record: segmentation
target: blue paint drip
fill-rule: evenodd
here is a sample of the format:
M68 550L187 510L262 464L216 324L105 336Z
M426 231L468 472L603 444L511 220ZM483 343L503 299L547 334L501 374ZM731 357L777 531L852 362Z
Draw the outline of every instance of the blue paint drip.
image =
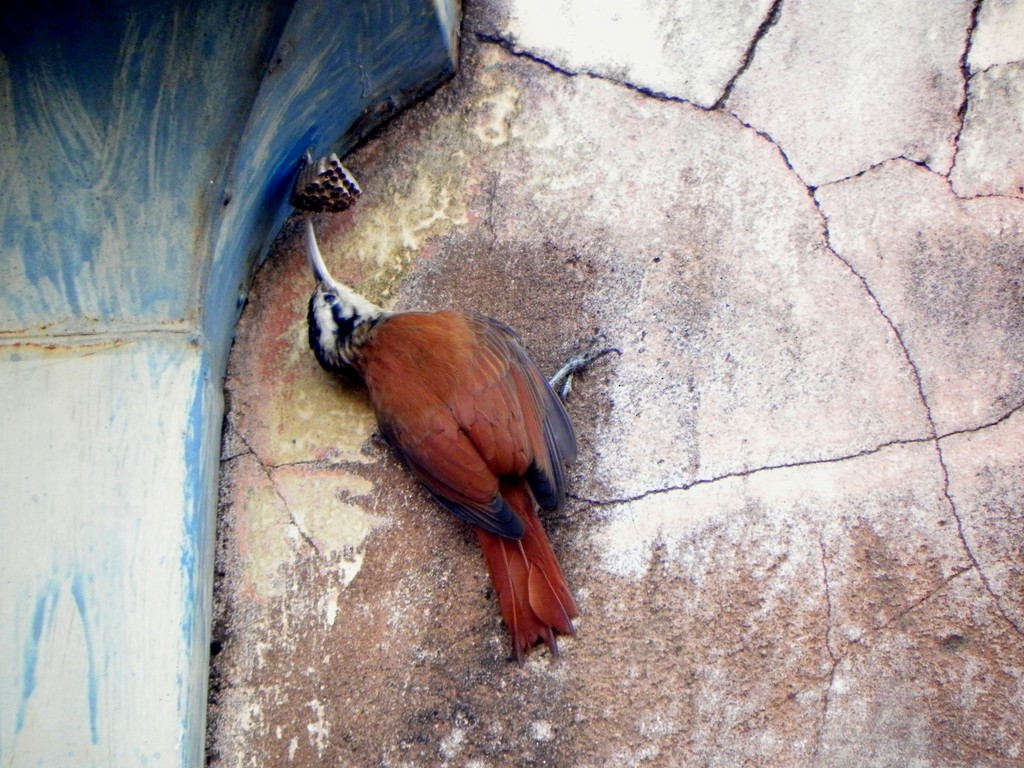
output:
M52 621L53 611L57 597L57 588L56 584L52 584L37 599L32 621L32 634L30 642L24 651L22 694L16 717L15 734L20 733L24 725L27 704L36 687L36 667L38 662L39 646L44 628Z
M76 573L72 580L71 591L81 620L86 646L88 670L87 675L87 697L89 710L91 742L98 745L98 679L94 646L91 628L87 616L86 603L81 574Z
M15 734L20 733L24 726L28 703L37 688L36 672L39 659L39 649L44 631L51 627L60 593L59 585L53 581L37 599L31 624L31 638L24 651L22 693L16 716ZM91 627L88 618L82 575L76 573L71 582L71 593L81 620L86 645L88 669L87 684L87 696L90 715L90 728L92 743L98 744L98 673Z

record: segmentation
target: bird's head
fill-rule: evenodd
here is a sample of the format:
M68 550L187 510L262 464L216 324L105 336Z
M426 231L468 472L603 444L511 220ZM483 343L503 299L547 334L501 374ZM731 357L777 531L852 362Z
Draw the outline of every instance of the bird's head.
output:
M383 310L366 300L343 285L329 280L320 281L310 298L307 317L309 345L322 367L331 372L348 372L354 368L359 346L363 343L377 321L383 314Z
M331 276L323 260L316 238L312 216L313 212L322 211L338 212L347 209L361 192L355 180L333 154L314 165L307 154L292 196L292 204L305 211L307 259L318 285L311 296L307 315L309 344L321 366L330 371L343 372L353 369L359 348L376 322L384 315L383 310Z

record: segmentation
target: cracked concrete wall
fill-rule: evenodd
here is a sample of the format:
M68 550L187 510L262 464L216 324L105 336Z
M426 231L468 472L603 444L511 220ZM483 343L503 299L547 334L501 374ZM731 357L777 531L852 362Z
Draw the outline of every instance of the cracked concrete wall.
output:
M579 17L577 4L563 2L539 22L529 0L467 7L460 75L348 159L365 192L355 209L317 224L333 272L392 309L460 307L494 316L518 329L541 368L552 372L576 343L601 330L622 351L581 376L567 406L580 435L581 456L570 472L570 504L546 523L580 605L579 635L556 661L538 649L521 668L509 662L505 632L472 534L438 509L373 434L373 418L359 385L326 376L305 346L305 303L311 288L296 227L286 229L253 288L232 355L221 516L218 646L213 679L211 765L497 766L514 765L1019 765L1024 758L1024 553L1021 549L1024 424L1024 190L1020 189L1021 50L1007 27L1024 3L920 4L855 13L838 4L762 3L701 19L696 11L617 7L570 38L546 33ZM642 35L602 54L596 41L667 25L709 42L708 48L673 49L669 35Z

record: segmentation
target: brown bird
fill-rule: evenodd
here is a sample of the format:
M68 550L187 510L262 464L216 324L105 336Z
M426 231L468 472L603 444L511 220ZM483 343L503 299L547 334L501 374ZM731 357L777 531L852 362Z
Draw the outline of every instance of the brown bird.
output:
M387 312L332 278L324 264L313 229L311 210L345 210L360 192L355 181L334 155L314 165L308 161L301 172L291 202L306 212L307 254L318 285L311 297L308 311L309 343L322 367L331 372L355 371L366 384L380 430L394 450L441 505L475 527L510 636L514 658L521 661L525 652L542 639L557 654L556 635L573 635L578 610L538 516L538 507L554 511L565 504L564 464L575 459L577 451L575 433L561 401L508 327L492 319L454 311L424 312Z

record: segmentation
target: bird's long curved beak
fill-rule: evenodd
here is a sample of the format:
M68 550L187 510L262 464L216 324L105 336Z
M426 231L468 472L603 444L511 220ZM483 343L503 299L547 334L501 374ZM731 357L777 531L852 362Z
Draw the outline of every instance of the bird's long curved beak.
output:
M317 242L313 224L313 213L307 211L304 215L306 226L306 241L307 259L310 267L314 275L318 282L332 284L336 282L330 274L325 264Z
M303 157L291 198L292 205L305 212L307 260L318 282L337 285L325 265L316 238L312 220L312 212L339 212L347 209L360 195L361 191L354 177L341 163L337 155L333 153L314 162L308 150Z

